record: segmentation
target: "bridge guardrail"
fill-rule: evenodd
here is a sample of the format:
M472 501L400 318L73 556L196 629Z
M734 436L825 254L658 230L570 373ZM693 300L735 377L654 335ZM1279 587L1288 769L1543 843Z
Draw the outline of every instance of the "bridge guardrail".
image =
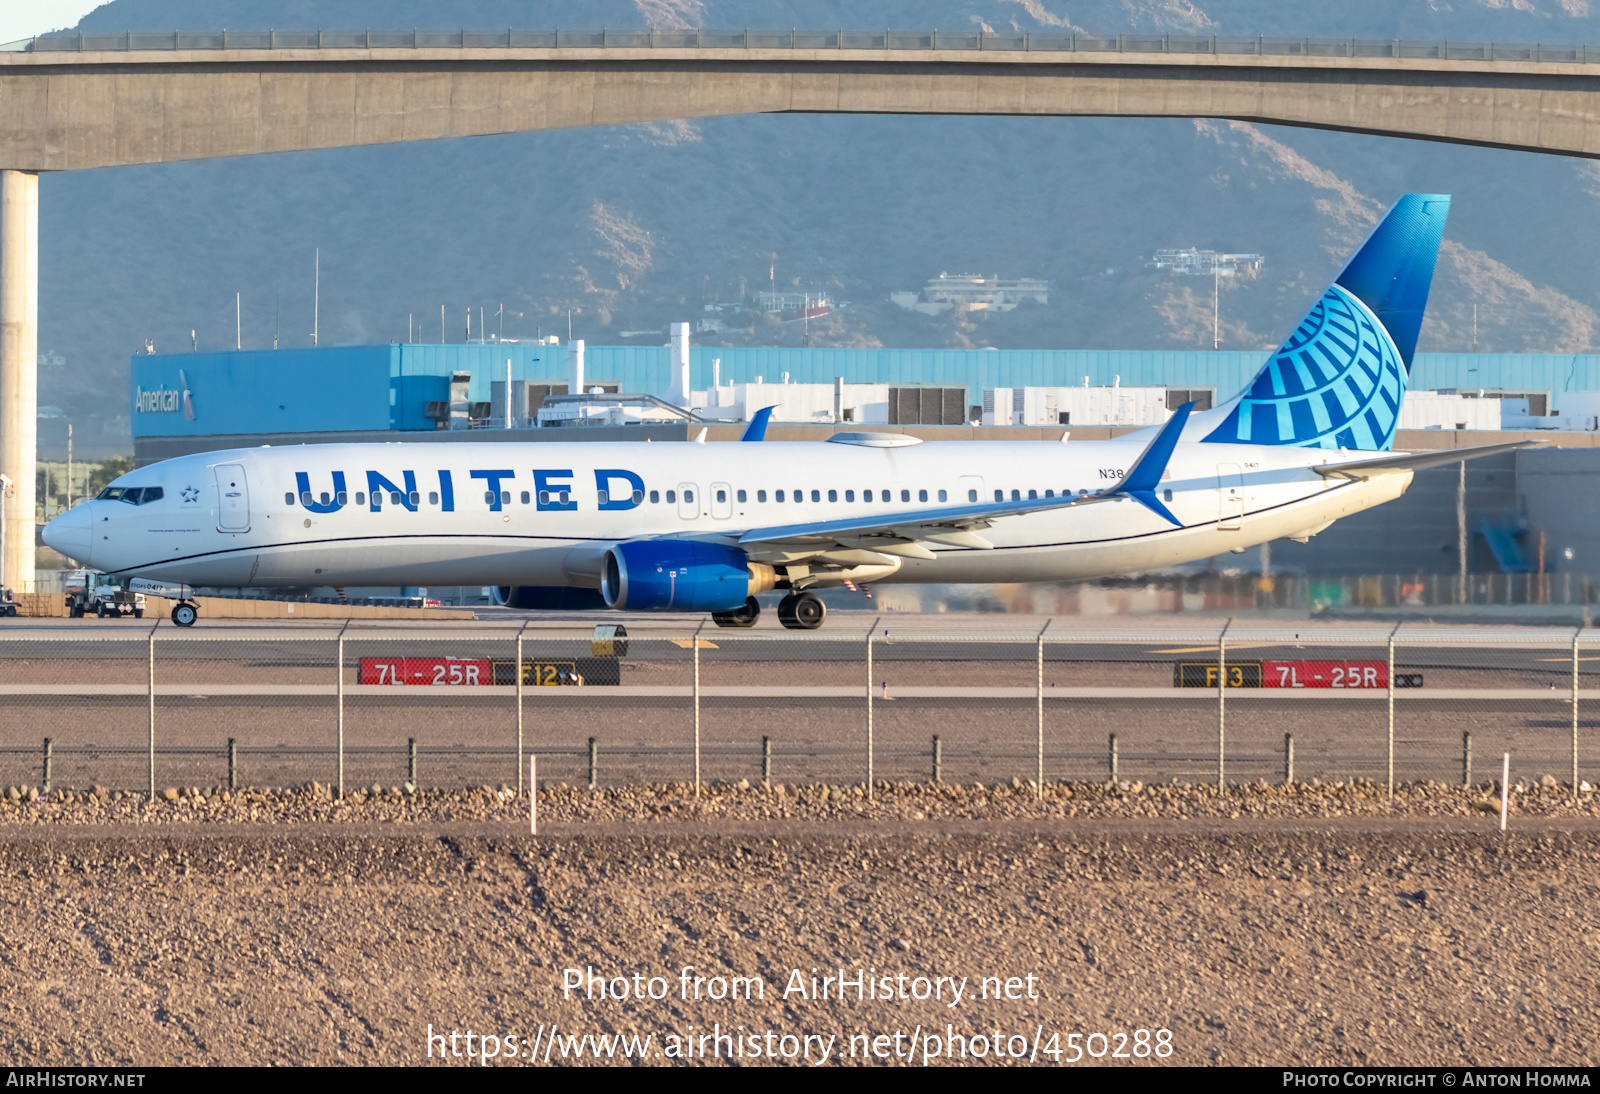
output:
M1591 51L1585 44L1506 43L1263 36L1206 36L1123 34L1110 36L956 31L749 29L479 29L236 30L54 34L0 44L0 52L101 52L317 49L684 49L689 48L878 51L932 50L1025 52L1250 55L1600 64L1600 48Z

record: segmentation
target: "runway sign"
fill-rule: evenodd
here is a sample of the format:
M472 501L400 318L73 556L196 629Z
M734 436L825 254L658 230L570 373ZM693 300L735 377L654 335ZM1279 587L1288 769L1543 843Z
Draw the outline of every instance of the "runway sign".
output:
M1388 691L1388 666L1384 660L1228 661L1225 665L1227 687L1234 688L1374 690ZM1216 662L1179 662L1174 664L1174 687L1216 688L1218 684L1218 666ZM1395 689L1423 687L1422 673L1397 673L1395 677Z

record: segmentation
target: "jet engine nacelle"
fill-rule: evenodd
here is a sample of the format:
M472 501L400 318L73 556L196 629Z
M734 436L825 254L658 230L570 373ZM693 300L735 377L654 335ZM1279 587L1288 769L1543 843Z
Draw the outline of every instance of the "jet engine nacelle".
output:
M750 595L773 588L777 577L771 565L750 562L742 550L724 545L672 539L621 542L606 551L602 573L601 593L608 608L631 611L729 611L744 607Z
M597 589L559 586L527 586L507 587L503 586L494 588L494 600L501 606L527 610L594 610L606 607L606 603Z

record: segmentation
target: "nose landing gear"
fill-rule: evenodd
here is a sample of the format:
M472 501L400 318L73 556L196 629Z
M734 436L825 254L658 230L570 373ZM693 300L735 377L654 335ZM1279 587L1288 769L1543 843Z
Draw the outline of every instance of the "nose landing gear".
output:
M826 616L826 608L822 601L811 593L794 594L790 593L781 600L778 607L779 622L787 629L814 630L821 626Z

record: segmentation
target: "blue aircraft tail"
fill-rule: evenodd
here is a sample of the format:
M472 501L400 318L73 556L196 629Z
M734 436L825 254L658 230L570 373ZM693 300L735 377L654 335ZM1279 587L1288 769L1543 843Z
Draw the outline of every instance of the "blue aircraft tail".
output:
M1391 449L1450 202L1449 195L1411 194L1397 202L1291 335L1272 356L1244 392L1214 412L1222 421L1203 438L1210 442L1376 450Z

